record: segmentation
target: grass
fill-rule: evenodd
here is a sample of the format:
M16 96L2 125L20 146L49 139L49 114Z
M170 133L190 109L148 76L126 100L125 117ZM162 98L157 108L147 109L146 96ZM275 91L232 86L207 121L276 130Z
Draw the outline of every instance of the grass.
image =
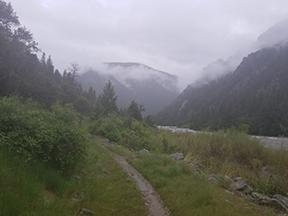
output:
M165 137L166 143L171 150L183 152L186 156L187 163L194 162L204 167L206 172L227 175L231 177L240 176L248 180L248 182L258 191L270 195L277 193L281 193L284 194L288 192L288 168L288 150L276 150L265 148L256 140L241 132L231 130L224 132L219 132L211 134L206 133L198 134L175 134L163 132L159 132L159 136ZM262 172L264 168L266 172Z
M178 162L171 160L166 154L156 153L151 153L142 155L128 150L126 148L119 145L109 145L111 150L126 157L132 165L144 175L154 187L159 194L170 211L172 216L188 216L192 215L201 216L205 215L222 216L240 216L244 215L255 216L269 216L276 215L273 209L257 205L233 194L216 185L210 184L207 180L207 176L204 175L194 174L184 161Z
M145 136L140 136L142 141L138 142L131 136L129 136L129 144L138 143L136 148L123 143L123 139L119 139L118 145L111 145L111 149L119 154L125 155L152 183L160 193L164 200L175 215L188 215L192 212L196 215L205 215L209 214L216 215L274 215L273 211L266 208L261 208L252 203L238 197L225 192L222 187L227 188L228 185L224 182L216 187L210 185L207 181L207 174L215 174L219 176L240 177L244 178L253 187L255 191L268 195L281 194L285 195L288 191L288 151L283 151L268 149L262 146L257 140L253 139L243 132L234 129L212 133L182 134L175 134L168 132L164 132L150 128L144 131ZM180 165L174 162L167 160L167 156L176 152L182 152L186 156L184 164ZM156 158L145 156L139 158L135 152L142 149L148 149ZM195 173L193 175L191 171L194 167L201 167L201 176ZM143 127L136 129L128 126L124 130L129 130L141 132ZM237 206L240 210L235 212L233 206ZM149 149L145 143L149 143Z
M234 195L214 185L209 184L205 177L202 177L198 175L193 175L189 169L182 163L178 163L162 155L153 154L134 159L132 162L135 167L142 172L145 177L153 184L155 188L160 194L165 203L170 210L173 216L208 215L219 216L241 216L243 215L256 216L263 215L261 216L275 215L272 210L264 207L260 207L252 203Z
M74 177L66 178L56 172L43 166L35 164L26 165L22 163L20 158L14 158L0 150L0 215L11 216L66 216L76 215L81 208L87 208L93 210L99 215L117 215L122 216L146 215L146 209L142 200L141 194L136 189L133 182L131 182L113 160L107 151L100 144L103 140L91 138L87 150L86 160L74 175ZM73 196L79 200L73 200Z
M85 196L84 200L78 204L84 207L97 211L97 215L119 215L132 216L136 215L143 216L147 213L140 193L134 184L118 166L112 159L111 157L103 147L92 143L88 151L90 155L89 159L84 167L86 167L82 172L78 188L81 188L81 191L84 192ZM103 139L97 138L97 143L101 143L105 142Z

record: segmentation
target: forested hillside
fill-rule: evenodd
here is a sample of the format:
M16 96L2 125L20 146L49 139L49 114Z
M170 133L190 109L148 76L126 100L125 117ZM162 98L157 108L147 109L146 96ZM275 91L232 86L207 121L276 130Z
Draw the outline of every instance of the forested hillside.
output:
M106 82L111 81L114 86L118 96L118 105L123 108L128 106L132 99L145 107L145 114L150 115L155 114L168 105L178 96L177 81L177 77L168 73L160 71L145 65L138 63L121 63L115 62L113 63L108 63L104 64L98 69L91 69L80 75L78 79L84 88L88 89L91 87L96 90L96 94L100 93Z
M49 106L56 102L73 104L76 109L80 111L91 111L92 107L95 102L95 95L92 89L89 91L83 91L80 85L76 83L75 77L78 69L77 69L76 65L72 65L68 70L61 73L56 69L54 68L52 60L50 56L48 57L39 49L31 34L26 28L22 26L18 18L11 5L0 0L0 85L0 96L19 96L31 98L45 105ZM41 55L43 56L39 59L37 55Z
M235 71L204 85L194 87L190 86L167 108L158 115L159 122L163 124L185 124L194 129L216 129L227 128L244 124L248 126L250 133L255 134L274 136L288 135L288 117L287 113L288 107L288 45L281 45L268 48L264 48L247 56Z

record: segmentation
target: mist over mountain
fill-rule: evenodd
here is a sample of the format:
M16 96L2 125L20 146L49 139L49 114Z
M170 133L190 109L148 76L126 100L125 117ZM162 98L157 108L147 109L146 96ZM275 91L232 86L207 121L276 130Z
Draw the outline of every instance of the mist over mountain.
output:
M106 82L110 80L113 84L118 96L118 104L122 107L126 106L133 100L145 107L145 113L150 115L158 112L173 101L179 93L177 86L177 77L168 73L154 69L143 64L137 63L125 63L115 62L111 63L106 63L94 69L90 69L81 74L78 81L87 89L92 86L98 95L103 88Z
M266 47L273 46L279 44L285 44L288 40L288 19L286 19L276 24L271 27L266 31L258 37L257 45L261 47Z
M239 65L244 57L248 56L251 53L261 49L277 45L285 45L288 41L288 18L277 23L269 28L264 32L260 34L256 41L247 46L243 47L234 54L226 59L222 59L220 58L212 62L202 68L200 78L193 82L190 86L197 86L201 85L206 84L218 78L234 71Z
M250 126L250 133L266 135L288 135L287 126L288 128L288 117L287 113L288 107L288 44L284 42L288 37L281 35L277 36L281 32L288 32L287 22L283 22L271 28L259 37L259 41L265 41L266 47L253 52L243 59L240 65L232 73L223 72L223 75L211 81L202 83L201 85L189 85L174 102L160 113L157 117L162 124L174 124L187 125L194 129L201 129L208 128L215 129L226 128L243 124ZM224 70L227 67L225 61L218 61L216 65L223 65ZM212 67L217 73L217 67Z

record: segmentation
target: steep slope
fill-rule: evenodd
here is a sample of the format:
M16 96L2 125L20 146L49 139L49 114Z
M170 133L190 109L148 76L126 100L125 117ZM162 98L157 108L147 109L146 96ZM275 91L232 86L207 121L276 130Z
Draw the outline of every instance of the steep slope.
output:
M177 81L177 77L161 71L159 71L145 65L137 63L106 63L96 70L89 70L83 73L79 78L79 80L84 87L87 88L91 87L95 88L98 94L101 93L102 88L108 80L111 80L118 96L118 102L120 106L124 107L128 105L131 100L136 100L140 104L144 105L147 114L154 114L158 112L173 101L178 96Z
M266 47L284 43L285 44L288 40L288 19L287 19L278 23L271 27L266 31L258 37L257 43L258 47Z
M288 135L288 116L287 112L288 108L288 45L275 47L265 48L251 54L243 60L239 67L235 71L209 83L196 87L190 86L167 108L158 115L158 120L163 124L189 124L192 128L197 129L210 128L215 129L236 126L242 123L250 125L250 132L255 134L270 135Z

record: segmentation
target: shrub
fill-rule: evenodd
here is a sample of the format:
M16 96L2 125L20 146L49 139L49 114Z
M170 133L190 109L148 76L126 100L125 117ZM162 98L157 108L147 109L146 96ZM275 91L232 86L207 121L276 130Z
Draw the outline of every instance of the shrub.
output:
M90 128L90 131L92 134L104 136L105 137L112 141L117 142L120 140L121 136L121 131L124 126L124 122L119 117L112 115L110 116L104 117L99 119L95 122L93 124Z
M133 119L128 118L120 117L116 115L112 115L104 117L99 119L90 127L90 131L92 134L104 136L110 140L115 142L128 148L134 150L140 150L144 148L150 150L153 148L153 131L147 126L143 123Z
M11 152L19 154L27 161L40 161L63 172L68 172L75 167L76 163L83 157L84 149L84 137L82 132L78 129L74 112L70 109L66 107L54 107L51 112L45 110L35 103L28 101L22 101L16 98L2 98L0 101L0 143L2 147L7 149Z

